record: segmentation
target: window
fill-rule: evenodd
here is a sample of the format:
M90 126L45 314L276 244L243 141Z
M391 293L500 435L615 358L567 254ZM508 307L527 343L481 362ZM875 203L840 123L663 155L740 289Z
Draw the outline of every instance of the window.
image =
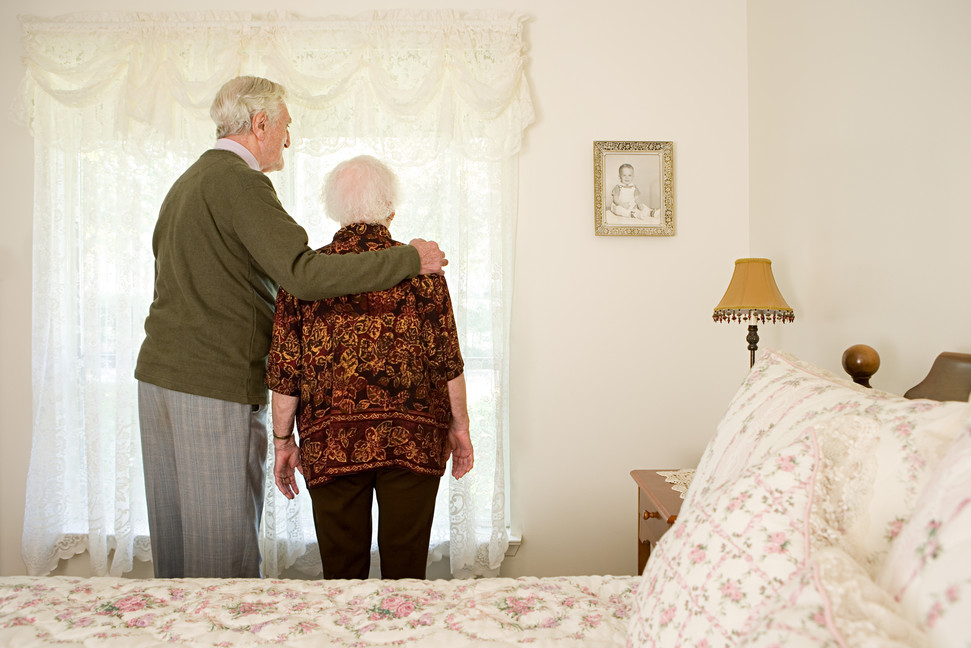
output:
M35 137L33 401L34 427L23 547L29 573L47 573L62 559L88 549L95 574L121 574L149 555L133 369L152 292L151 236L160 202L174 179L214 141L207 107L220 83L240 73L263 75L287 86L294 142L284 171L270 175L285 206L307 230L315 247L328 242L336 226L322 217L318 197L323 175L337 162L365 151L389 162L400 176L404 195L391 233L402 241L418 236L439 241L450 260L448 276L465 358L476 458L475 471L459 482L444 478L433 540L437 554L449 553L455 575L493 574L506 548L504 501L508 326L518 147L532 113L524 74L520 17L508 14L441 12L380 12L344 19L242 14L80 14L54 19L21 18L29 64L22 89L22 116ZM314 558L309 497L295 505L277 495L269 469L262 543L265 573L271 575Z

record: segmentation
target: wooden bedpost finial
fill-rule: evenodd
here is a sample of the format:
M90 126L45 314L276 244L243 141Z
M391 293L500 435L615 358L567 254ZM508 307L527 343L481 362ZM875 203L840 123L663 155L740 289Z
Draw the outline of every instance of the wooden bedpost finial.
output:
M858 344L848 347L844 352L842 358L842 367L852 379L856 383L866 387L871 387L869 379L879 369L880 361L877 351L868 345Z

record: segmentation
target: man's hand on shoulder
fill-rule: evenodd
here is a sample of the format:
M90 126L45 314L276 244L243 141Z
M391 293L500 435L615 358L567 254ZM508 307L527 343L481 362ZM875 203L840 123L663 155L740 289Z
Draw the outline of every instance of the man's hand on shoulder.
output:
M422 239L413 239L408 243L417 249L420 257L421 267L420 274L444 274L444 268L448 263L448 261L436 242Z

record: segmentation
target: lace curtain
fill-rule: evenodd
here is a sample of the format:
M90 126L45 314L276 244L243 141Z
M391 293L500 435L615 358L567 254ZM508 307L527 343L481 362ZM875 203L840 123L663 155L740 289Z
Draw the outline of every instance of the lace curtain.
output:
M93 573L118 575L132 569L133 559L150 560L133 369L152 292L151 235L159 204L174 179L215 140L207 106L223 81L243 73L265 76L286 85L293 126L286 171L270 175L285 206L308 231L313 247L328 243L335 226L322 217L318 196L323 176L337 161L365 152L389 161L401 177L404 195L391 233L400 241L418 236L439 241L449 256L448 278L465 356L476 466L462 481L443 478L433 536L432 557L449 556L453 575L495 575L506 549L504 441L508 425L508 330L516 208L516 159L524 130L533 116L525 74L521 16L503 12L395 11L336 18L317 18L275 13L93 13L46 19L22 17L26 72L16 110L35 138L33 293L33 440L28 478L23 551L29 574L49 573L60 559L88 550ZM261 542L265 573L273 577L289 569L310 576L320 574L308 496L286 501L268 478Z

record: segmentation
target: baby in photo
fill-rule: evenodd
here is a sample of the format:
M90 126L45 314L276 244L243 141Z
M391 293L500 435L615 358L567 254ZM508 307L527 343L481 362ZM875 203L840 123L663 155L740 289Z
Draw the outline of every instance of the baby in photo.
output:
M612 202L610 209L614 215L637 219L644 219L649 218L653 215L651 209L641 201L641 193L634 182L634 167L630 164L625 163L619 166L618 173L620 181L611 192Z

